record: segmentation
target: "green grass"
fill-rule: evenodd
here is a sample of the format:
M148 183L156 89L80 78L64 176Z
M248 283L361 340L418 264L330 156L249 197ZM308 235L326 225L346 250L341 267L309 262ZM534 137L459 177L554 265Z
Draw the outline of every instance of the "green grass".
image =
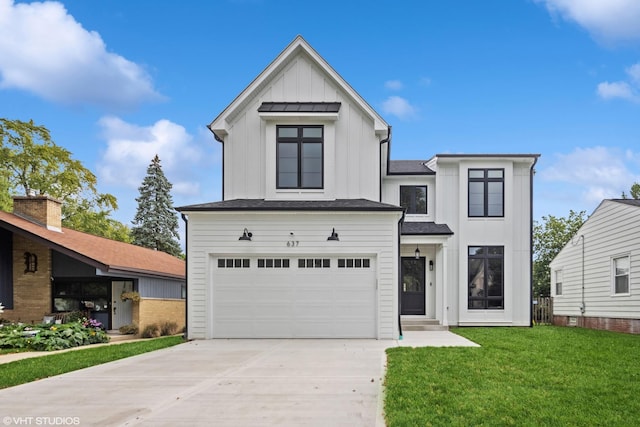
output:
M76 350L24 359L0 365L0 389L10 387L29 382L116 360L176 345L184 342L182 336L172 336L140 341Z
M540 326L533 328L459 328L452 331L481 345L481 348L394 348L387 350L388 359L385 383L385 414L388 427L407 426L509 426L636 426L640 419L640 336L576 328Z

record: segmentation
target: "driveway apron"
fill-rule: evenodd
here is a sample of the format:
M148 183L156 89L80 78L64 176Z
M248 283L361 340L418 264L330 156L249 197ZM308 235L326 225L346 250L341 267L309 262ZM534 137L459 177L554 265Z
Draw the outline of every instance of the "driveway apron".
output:
M169 348L6 389L0 391L0 415L3 425L16 425L177 426L374 426L381 423L381 393L385 358L384 349L394 342L371 340L213 340L193 341Z

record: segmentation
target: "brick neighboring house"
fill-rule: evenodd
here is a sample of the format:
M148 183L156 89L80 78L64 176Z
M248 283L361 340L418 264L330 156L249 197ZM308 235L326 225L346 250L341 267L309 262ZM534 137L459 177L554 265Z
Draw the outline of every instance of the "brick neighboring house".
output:
M6 307L1 318L28 323L40 323L46 315L77 310L86 310L92 318L99 320L109 329L117 329L121 326L136 322L141 330L148 324L169 321L176 322L182 329L185 325L185 261L165 253L64 228L61 224L61 201L45 196L31 197L14 197L14 213L0 212L0 302ZM121 293L138 291L140 301L122 301Z

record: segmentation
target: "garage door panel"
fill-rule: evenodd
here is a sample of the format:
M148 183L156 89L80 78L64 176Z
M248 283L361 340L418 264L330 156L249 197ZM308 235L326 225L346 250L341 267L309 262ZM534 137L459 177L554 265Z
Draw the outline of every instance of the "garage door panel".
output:
M251 259L248 268L214 268L212 281L213 325L213 336L235 338L327 338L331 337L348 338L376 337L376 282L374 262L370 260L370 268L338 268L337 258L331 258L329 268L298 268L298 258L290 257L290 268L257 268L257 259Z

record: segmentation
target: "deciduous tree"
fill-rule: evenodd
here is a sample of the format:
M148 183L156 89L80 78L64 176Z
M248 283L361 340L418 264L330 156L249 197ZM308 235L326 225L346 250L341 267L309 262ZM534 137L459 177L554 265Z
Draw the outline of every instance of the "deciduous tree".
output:
M587 218L586 211L577 212L570 210L568 218L556 217L551 215L542 217L542 223L534 221L533 234L533 281L534 295L539 296L548 296L550 293L550 275L549 264L566 244L575 234Z
M11 210L11 196L20 194L27 195L33 194L48 195L62 201L62 224L66 227L118 240L129 241L128 230L126 226L110 218L110 214L117 209L117 199L112 195L97 192L97 180L94 174L77 160L73 159L71 152L55 143L46 127L34 124L32 120L27 122L0 118L0 163L3 167L0 171L0 209Z
M181 256L181 250L178 240L178 220L177 213L174 208L171 193L172 186L163 173L158 155L155 155L147 169L147 173L139 189L140 195L137 199L138 207L133 223L132 231L133 243L137 245L162 251L175 256Z

